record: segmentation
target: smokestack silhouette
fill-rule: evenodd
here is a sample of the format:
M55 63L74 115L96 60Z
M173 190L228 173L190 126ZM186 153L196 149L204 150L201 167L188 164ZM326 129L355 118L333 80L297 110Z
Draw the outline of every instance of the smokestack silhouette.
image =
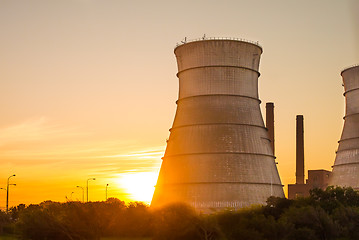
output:
M273 155L275 155L275 151L274 132L274 103L270 102L269 102L267 103L266 104L266 127L268 130L269 139L270 139L273 152Z
M359 65L357 66L348 68L342 71L341 73L343 80L345 90L344 94L346 102L346 109L343 129L337 152L335 161L329 184L334 186L351 187L359 191Z
M303 115L297 115L296 118L296 184L305 184L304 180L305 176L304 171L304 130Z
M179 91L176 114L170 134L152 201L151 206L156 207L175 202L184 202L201 211L222 210L229 207L237 209L255 204L265 204L268 196L284 197L282 186L276 166L275 160L266 128L260 110L258 92L259 63L262 49L258 44L239 40L199 40L178 45L175 49L178 67Z

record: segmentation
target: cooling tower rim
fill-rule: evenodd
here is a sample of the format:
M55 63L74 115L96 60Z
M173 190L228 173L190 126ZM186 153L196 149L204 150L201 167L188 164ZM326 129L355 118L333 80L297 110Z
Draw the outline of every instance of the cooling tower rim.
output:
M351 165L358 165L359 163L357 162L346 162L348 163L343 163L335 164L331 167L333 168L334 167L342 166Z
M254 184L259 185L265 185L282 186L282 187L285 186L280 183L274 183L260 182L256 182L238 181L230 181L228 182L178 182L168 183L156 184L155 187L164 187L176 185L201 185L206 184L204 185L221 184L240 184L245 185L250 184L250 185Z
M357 148L353 147L355 148L349 148L338 150L335 152L337 153L349 151L354 151L355 150L359 151L359 148ZM358 163L359 165L359 162L357 162Z
M179 153L170 155L166 155L166 151L165 154L161 159L163 160L167 158L174 157L184 156L197 155L216 155L214 154L221 155L253 155L267 157L275 159L277 158L273 155L264 153L243 152L200 152L194 153L196 152L183 153Z
M258 75L258 79L260 76L260 72L254 69L242 66L232 65L202 65L204 66L199 66L187 68L182 70L178 72L177 73L176 75L179 79L180 77L180 75L184 72L196 69L214 68L235 68L239 69L248 70L254 72Z
M346 71L351 69L359 67L359 64L354 64L356 65L352 65L343 69L341 72L341 75Z
M244 95L228 94L204 94L200 95L194 95L178 98L180 99L176 100L176 104L179 104L179 102L184 100L192 98L205 97L219 97L217 96L224 97L233 97L246 98L254 100L260 103L261 103L261 100L258 98L253 97Z
M345 141L353 140L358 139L359 139L359 137L350 137L352 138L347 138L341 139L337 142L339 143Z
M266 127L259 125L246 123L242 123L224 122L219 122L221 123L215 122L217 123L201 123L189 124L176 126L169 129L169 130L171 133L173 129L174 130L181 128L190 127L210 126L221 126L225 125L230 126L239 126L237 125L243 126L254 127L263 129L267 129ZM265 138L265 139L270 140L270 139Z
M353 114L348 114L343 117L344 120L348 117L354 116L359 114L359 113L351 113Z
M185 37L185 40L179 43L178 42L174 48L175 51L177 48L187 44L204 41L219 41L217 40L224 41L233 41L246 43L251 44L260 48L262 53L263 53L263 48L259 43L258 41L254 41L241 38L225 37L207 37L203 36L205 37L194 39L186 39Z
M354 88L350 89L344 92L343 94L345 97L348 93L359 90L359 88Z

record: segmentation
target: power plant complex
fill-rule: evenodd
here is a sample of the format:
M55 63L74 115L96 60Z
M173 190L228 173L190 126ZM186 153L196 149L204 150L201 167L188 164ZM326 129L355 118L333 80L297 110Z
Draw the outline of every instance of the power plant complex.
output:
M202 39L197 41L186 42L176 47L174 51L177 59L179 84L179 91L176 114L174 119L151 205L155 207L176 202L184 202L201 211L219 210L227 208L237 209L255 204L264 204L269 196L284 197L283 188L277 169L272 145L274 140L274 132L271 141L268 131L263 122L258 94L259 65L262 49L258 44L242 40L232 39ZM270 111L274 107L268 106L266 111Z
M304 157L303 116L297 116L297 147L296 170L296 184L288 184L288 198L293 199L299 196L309 196L309 189L318 188L324 189L328 186L351 187L355 190L359 190L359 65L345 69L341 73L343 80L343 85L345 90L344 94L346 101L346 111L344 119L344 125L332 172L321 169L319 170L308 170L308 180L304 183Z
M265 204L269 196L284 197L283 189L276 165L274 153L274 103L266 103L266 127L263 121L258 93L259 63L263 48L256 43L238 39L202 39L183 42L175 48L174 52L177 59L179 86L176 115L172 126L151 205L156 208L170 203L183 202L189 204L199 211L208 212L230 208L237 209L256 204ZM304 119L302 115L297 115L296 151L296 184L288 184L288 198L293 199L300 196L309 196L309 189L331 186L351 187L359 191L359 65L342 70L343 84L345 89L346 109L344 126L332 172L321 169L308 171L308 179L305 181L304 160Z

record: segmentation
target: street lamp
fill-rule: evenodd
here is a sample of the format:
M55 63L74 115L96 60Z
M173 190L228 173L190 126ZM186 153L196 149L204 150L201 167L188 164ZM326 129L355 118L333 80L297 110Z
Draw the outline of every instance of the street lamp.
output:
M107 184L106 187L106 202L107 200L107 189L109 184Z
M84 187L78 186L75 187L83 189L82 190L82 202L84 202Z
M16 184L9 184L10 178L16 176L14 173L13 176L12 174L9 178L8 176L7 183L7 189L6 204L6 212L8 212L8 208L9 194L9 186L12 185L16 186Z
M89 184L88 186L89 180L97 180L94 178L90 178L88 179L87 180L87 203L89 200Z

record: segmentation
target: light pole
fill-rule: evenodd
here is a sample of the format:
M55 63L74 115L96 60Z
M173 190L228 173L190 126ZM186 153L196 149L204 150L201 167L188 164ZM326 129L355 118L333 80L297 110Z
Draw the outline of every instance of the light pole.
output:
M106 202L107 200L107 191L109 183L108 185L107 183L106 188Z
M78 186L75 187L83 189L82 190L82 202L84 202L84 187Z
M7 183L7 189L6 204L6 212L8 212L8 208L9 194L9 186L12 185L16 186L16 184L9 184L10 178L16 176L14 173L13 176L12 174L9 178L8 176Z
M88 186L89 180L97 180L94 178L90 178L88 179L87 180L87 203L89 200L89 184Z

